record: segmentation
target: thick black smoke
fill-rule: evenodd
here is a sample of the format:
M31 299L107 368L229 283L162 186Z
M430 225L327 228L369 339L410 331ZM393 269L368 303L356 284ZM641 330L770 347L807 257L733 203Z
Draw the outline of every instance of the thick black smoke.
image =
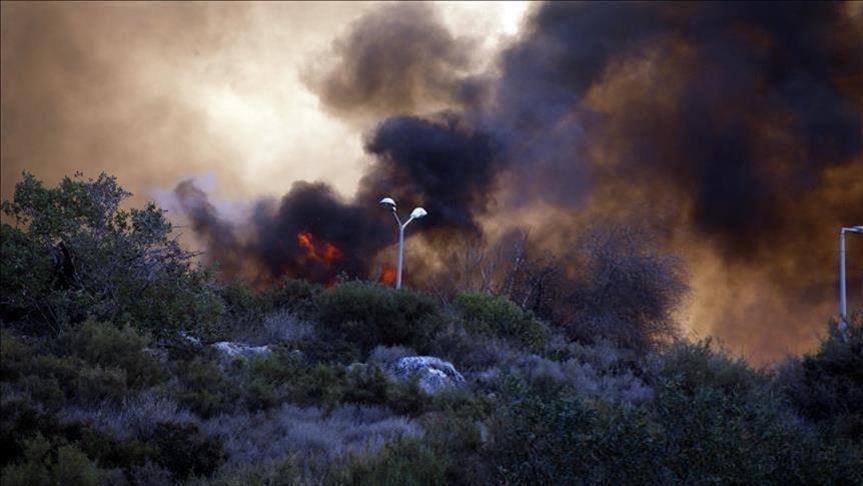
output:
M358 274L369 270L372 255L386 244L377 225L390 225L372 202L389 194L406 207L422 203L429 211L427 226L474 235L480 232L479 220L507 213L507 208L545 202L572 215L570 219L536 217L535 225L559 228L590 217L642 217L647 224L663 225L670 249L688 255L698 278L701 264L727 276L728 301L759 291L792 302L815 302L820 310L833 296L836 228L863 222L863 25L863 9L848 3L816 2L552 2L536 6L516 42L503 52L493 73L466 79L467 44L436 23L427 6L389 5L359 21L337 45L334 64L324 77L309 81L328 110L347 117L391 115L367 135L366 149L373 160L352 203L339 201L323 186L298 185L277 205L262 204L246 248L272 274L309 275L306 261L291 256L297 232L310 231L346 250L345 268ZM793 323L796 339L820 323ZM738 274L780 284L755 288ZM425 111L436 102L451 109L444 114ZM727 335L749 335L737 325ZM206 228L204 235L221 234Z
M559 171L538 171L540 180L582 171L600 184L611 179L658 186L668 183L692 204L691 223L709 237L715 237L729 255L752 256L764 239L790 222L788 204L817 187L823 170L860 161L862 107L859 96L844 91L838 79L860 79L863 51L861 28L852 24L846 4L819 2L707 2L694 4L601 2L581 3L553 2L538 9L522 42L505 53L502 60L504 74L497 88L495 115L513 139L524 138L522 152L533 153L556 149L571 158ZM557 140L554 134L567 127L580 127L585 145L616 145L614 158L572 150ZM556 182L534 196L563 200L567 194L555 194ZM518 160L531 166L554 159L541 156ZM844 215L849 220L860 218L863 204Z
M410 2L390 5L366 16L357 23L349 34L335 42L334 49L338 62L317 73L307 76L307 83L313 85L325 107L338 116L353 117L384 116L403 113L413 113L431 106L442 107L453 101L460 73L468 67L472 51L470 42L453 36L439 21L437 12L430 4Z
M249 246L250 253L258 256L265 269L274 277L282 275L300 276L319 281L327 281L342 273L353 277L366 276L368 261L385 245L391 243L392 224L380 216L380 209L376 207L375 201L366 201L365 205L344 202L324 183L296 182L288 193L278 201L260 201L256 207L253 219L253 239ZM317 256L311 255L307 245L300 240L307 235ZM375 210L377 217L370 217L371 210ZM335 245L334 250L327 245Z
M361 182L357 200L371 200L378 194L395 194L404 205L421 204L430 212L424 225L434 227L440 226L462 230L479 231L473 216L486 210L496 174L499 168L495 166L495 143L489 135L466 125L460 117L450 114L433 120L406 116L389 118L380 124L366 143L366 151L376 157L373 165Z
M319 183L295 182L288 193L279 200L263 199L255 203L250 221L230 223L221 219L205 194L190 181L184 181L177 186L174 192L191 223L191 227L207 246L206 260L217 263L224 276L242 276L257 282L269 282L286 275L326 283L341 275L352 277L367 277L367 262L391 240L392 226L372 201L364 207L341 200L327 184Z

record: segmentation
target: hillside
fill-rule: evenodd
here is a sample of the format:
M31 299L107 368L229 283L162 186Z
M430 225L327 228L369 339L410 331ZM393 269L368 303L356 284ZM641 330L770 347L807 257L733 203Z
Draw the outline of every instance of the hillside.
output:
M693 343L682 337L671 316L686 287L663 259L631 256L609 274L596 253L590 276L572 293L574 317L564 319L543 311L549 303L529 308L500 295L463 288L445 294L395 289L350 277L326 285L290 278L253 285L241 280L220 281L175 240L173 229L157 206L124 209L125 192L110 175L87 181L67 178L52 188L25 174L11 201L3 202L0 367L0 412L3 484L628 484L754 483L785 484L863 484L863 314L857 313L847 335L832 329L817 352L759 370L707 340Z

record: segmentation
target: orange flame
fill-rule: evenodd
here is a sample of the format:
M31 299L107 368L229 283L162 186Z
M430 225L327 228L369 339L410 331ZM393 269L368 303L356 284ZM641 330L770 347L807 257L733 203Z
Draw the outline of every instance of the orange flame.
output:
M308 232L300 232L297 236L298 245L306 250L306 257L311 260L319 262L329 267L336 261L342 259L344 255L340 249L331 243L325 243L321 245L316 245L312 234Z
M379 283L386 285L393 285L396 280L396 269L389 267L383 269L379 278Z

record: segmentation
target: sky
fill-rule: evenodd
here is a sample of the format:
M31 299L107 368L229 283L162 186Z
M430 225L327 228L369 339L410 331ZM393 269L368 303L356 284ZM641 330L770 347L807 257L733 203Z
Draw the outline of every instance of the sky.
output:
M2 3L2 198L8 198L22 170L29 170L49 183L79 170L90 176L104 170L114 174L141 199L153 198L187 176L202 180L207 188L229 199L284 192L294 180L326 180L345 196L353 193L364 166L362 136L374 120L345 120L324 110L304 79L321 68L337 38L374 5L366 2L160 3ZM476 70L484 69L496 50L517 32L526 2L441 2L435 6L445 24L476 42Z

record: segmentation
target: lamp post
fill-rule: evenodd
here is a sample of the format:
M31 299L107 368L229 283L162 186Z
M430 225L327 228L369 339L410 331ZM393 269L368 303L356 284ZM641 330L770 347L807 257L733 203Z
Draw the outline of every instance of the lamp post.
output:
M397 268L396 289L400 289L402 285L403 261L404 235L405 229L410 222L416 219L422 218L428 214L424 208L420 207L414 208L406 222L402 223L397 213L396 203L392 198L384 197L378 202L390 209L397 223L399 230L398 263Z
M863 225L857 225L852 227L843 227L840 231L839 243L840 265L840 285L839 326L840 330L844 333L847 326L847 305L845 261L846 259L845 236L846 232L851 233L855 233L863 235Z

